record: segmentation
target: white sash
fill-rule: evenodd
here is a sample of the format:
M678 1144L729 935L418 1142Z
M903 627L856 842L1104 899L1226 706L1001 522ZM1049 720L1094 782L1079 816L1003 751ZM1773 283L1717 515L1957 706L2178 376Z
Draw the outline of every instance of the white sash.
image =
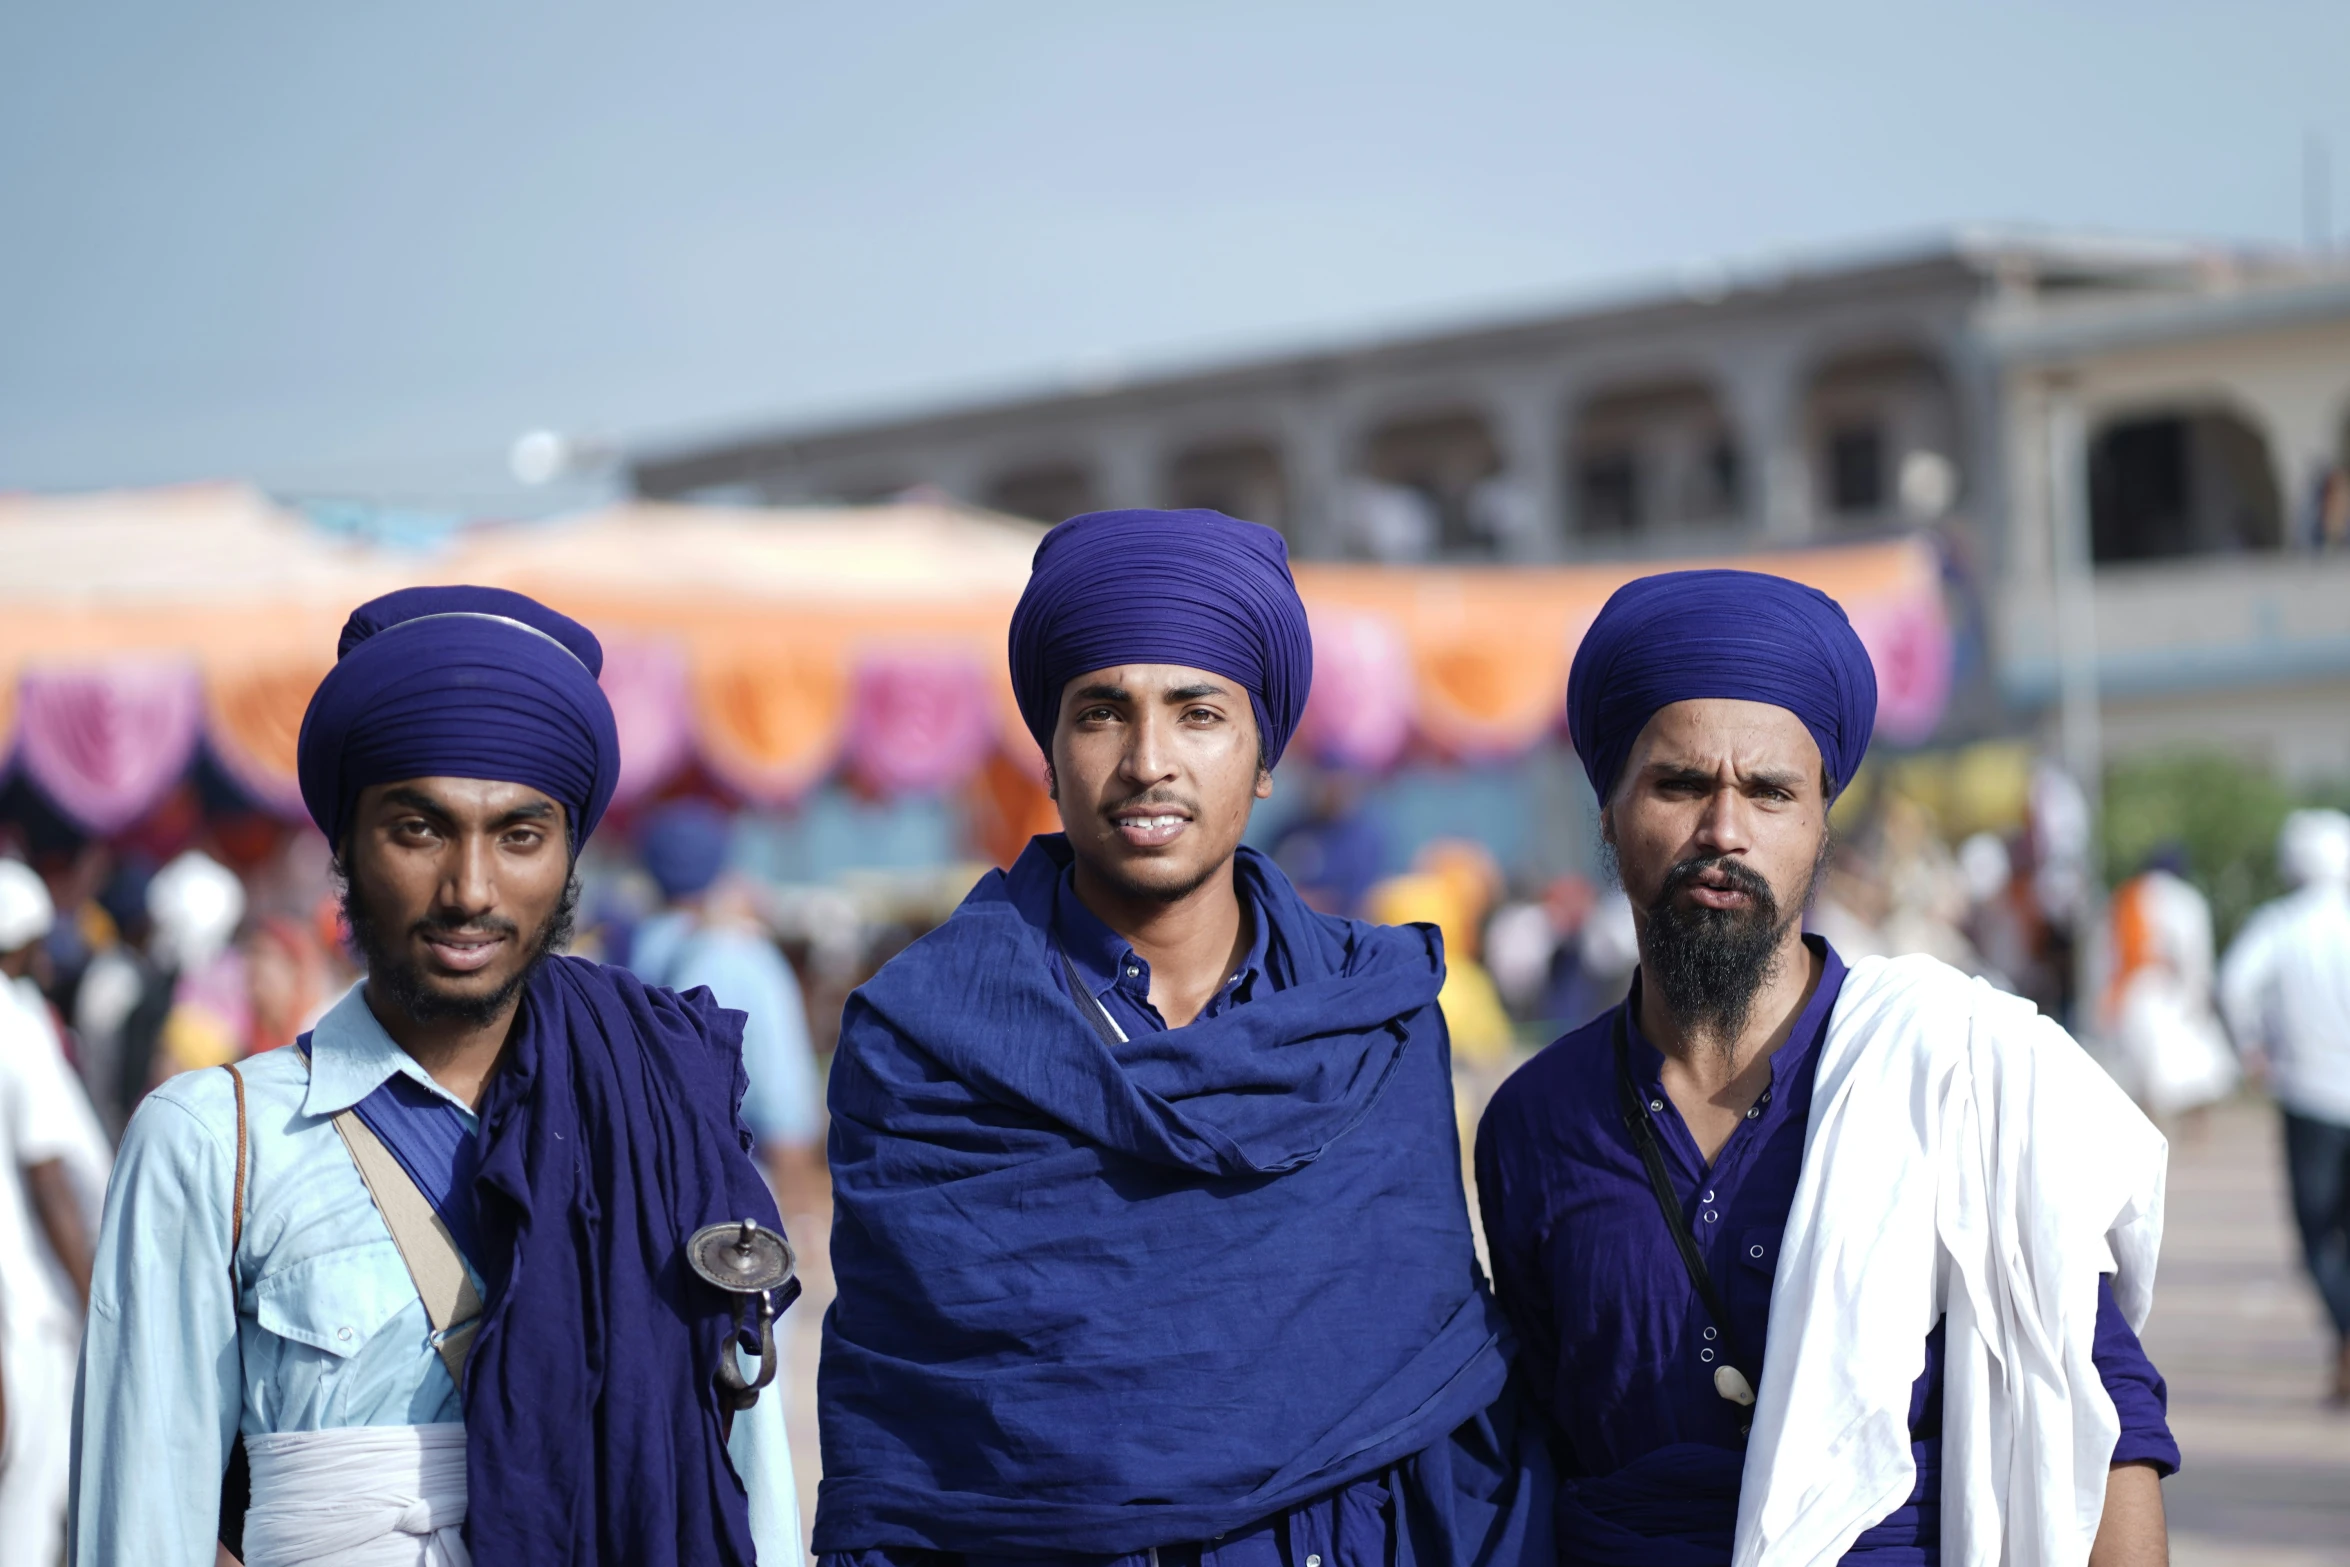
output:
M366 1426L246 1437L253 1492L243 1534L245 1567L471 1567L461 1533L467 1502L465 1428L460 1422L415 1426Z

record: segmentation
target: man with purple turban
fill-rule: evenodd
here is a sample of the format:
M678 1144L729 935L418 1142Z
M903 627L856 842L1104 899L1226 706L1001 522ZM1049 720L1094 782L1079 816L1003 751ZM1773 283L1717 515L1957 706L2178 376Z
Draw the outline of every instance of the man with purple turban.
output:
M1548 1467L1539 1441L1520 1442L1501 1322L1480 1279L1461 1185L1435 932L1317 914L1242 835L1303 712L1312 674L1310 633L1277 533L1209 511L1125 511L1072 518L1044 538L1009 633L1012 681L1067 831L1034 839L1009 872L988 874L947 922L893 960L849 1001L830 1084L838 1300L827 1316L818 1388L824 1464L813 1543L829 1567L1054 1561L1070 1567L1464 1567L1550 1559Z
M1635 912L1641 962L1628 999L1528 1062L1494 1097L1477 1138L1477 1183L1499 1300L1518 1331L1525 1379L1545 1411L1561 1480L1555 1517L1561 1563L1685 1567L1776 1564L2155 1564L2166 1556L2158 1476L2177 1467L2159 1378L2139 1347L2159 1241L2166 1150L2159 1135L2060 1027L2021 1002L1923 956L1845 962L1801 922L1830 846L1829 806L1857 772L1873 729L1877 688L1866 652L1832 599L1786 580L1744 572L1689 570L1636 580L1612 596L1575 655L1568 694L1570 733L1600 803L1603 845Z
M620 764L613 714L597 683L603 652L586 628L516 593L454 586L402 590L357 609L301 726L298 769L306 806L331 847L365 978L292 1047L171 1080L141 1104L123 1141L98 1246L75 1429L71 1559L80 1566L211 1567L218 1542L252 1567L461 1567L470 1560L527 1567L725 1567L797 1559L800 1541L779 1398L746 1403L738 1349L757 1310L688 1258L688 1239L712 1225L727 1251L788 1259L740 1117L742 1015L559 952L571 930L577 855L609 803ZM798 1286L762 1278L776 1310Z

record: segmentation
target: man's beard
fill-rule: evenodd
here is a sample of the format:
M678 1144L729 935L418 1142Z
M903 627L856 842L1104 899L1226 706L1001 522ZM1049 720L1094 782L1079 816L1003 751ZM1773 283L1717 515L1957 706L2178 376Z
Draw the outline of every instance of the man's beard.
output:
M433 989L402 943L386 932L372 914L348 871L339 873L341 911L374 993L416 1023L453 1022L478 1028L495 1021L554 952L568 946L572 938L581 886L575 866L568 876L562 899L529 945L529 958L503 986L483 996L450 995ZM488 934L516 937L520 930L513 922L499 919L447 920L428 917L409 927L406 936L430 932Z
M1138 902L1155 902L1171 905L1183 902L1213 878L1226 862L1218 861L1207 865L1186 881L1174 884L1141 883L1123 874L1114 865L1095 862L1089 863L1089 869L1123 896Z
M1829 859L1830 843L1825 839L1796 907L1783 912L1767 880L1736 856L1699 857L1676 864L1647 908L1640 969L1642 984L1653 986L1670 1013L1697 1035L1711 1040L1724 1055L1734 1051L1762 987L1777 976L1782 946L1790 927L1801 919ZM1676 900L1697 878L1710 872L1747 897L1746 907L1724 909L1680 905Z

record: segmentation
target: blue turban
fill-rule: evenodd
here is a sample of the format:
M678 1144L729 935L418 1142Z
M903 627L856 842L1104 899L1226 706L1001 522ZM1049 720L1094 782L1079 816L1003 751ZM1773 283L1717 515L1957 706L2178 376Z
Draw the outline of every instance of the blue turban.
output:
M1012 618L1009 648L1012 683L1025 724L1049 757L1064 688L1076 675L1123 664L1167 664L1206 670L1237 682L1247 690L1269 765L1277 762L1303 714L1312 677L1312 646L1307 617L1290 574L1284 541L1274 530L1204 509L1102 511L1073 517L1050 530L1035 553L1031 576Z
M716 806L701 800L684 800L660 808L645 820L639 835L639 853L645 867L669 900L701 894L714 882L726 865L732 838L732 819Z
M1777 576L1737 570L1691 570L1653 575L1628 583L1611 596L1577 650L1571 670L1567 706L1571 738L1599 800L1607 802L1636 738L1656 711L1677 701L1740 698L1792 711L1815 739L1834 791L1843 789L1857 771L1872 736L1878 693L1870 657L1838 604L1822 592Z
M337 662L312 697L298 737L298 772L305 805L330 843L340 848L358 794L369 786L418 777L456 777L519 783L543 792L565 806L574 851L589 837L611 798L620 766L615 716L596 679L602 667L602 646L587 628L521 594L473 585L401 589L358 607L342 629Z

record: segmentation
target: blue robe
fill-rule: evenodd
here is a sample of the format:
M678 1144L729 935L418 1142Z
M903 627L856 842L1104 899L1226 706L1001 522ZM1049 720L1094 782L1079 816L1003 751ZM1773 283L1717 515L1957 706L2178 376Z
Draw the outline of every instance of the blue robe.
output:
M1722 1342L1688 1276L1618 1109L1613 1031L1619 1013L1630 1023L1630 1068L1643 1093L1666 1106L1654 1123L1686 1223L1733 1319L1730 1326L1759 1379L1778 1244L1795 1196L1820 1046L1847 970L1831 948L1808 937L1824 960L1821 980L1771 1064L1771 1084L1709 1165L1660 1086L1661 1055L1637 1029L1638 993L1547 1048L1499 1089L1480 1126L1476 1153L1479 1194L1499 1298L1519 1333L1524 1379L1551 1425L1561 1479L1557 1517L1561 1563L1667 1567L1728 1567L1738 1502L1748 1411L1719 1397L1712 1381ZM1942 1329L1935 1328L1909 1404L1918 1480L1908 1500L1857 1540L1850 1556L1876 1567L1930 1567L1939 1560ZM2113 1462L2149 1461L2168 1473L2180 1460L2164 1419L2165 1386L2103 1286L2092 1354L2123 1423Z
M948 922L902 954L850 1000L831 1082L837 1300L827 1318L818 1393L824 1457L814 1548L837 1562L906 1563L932 1552L978 1559L1114 1558L1180 1546L1223 1567L1320 1556L1328 1567L1539 1561L1549 1556L1547 1456L1518 1439L1502 1324L1478 1274L1461 1186L1434 932L1365 925L1312 912L1267 859L1242 849L1235 877L1256 933L1244 970L1201 1018L1176 1031L1157 1026L1138 961L1068 894L1066 839L1037 838L1011 871L988 875ZM1118 1021L1128 1042L1111 1046L1079 1012L1063 957Z

